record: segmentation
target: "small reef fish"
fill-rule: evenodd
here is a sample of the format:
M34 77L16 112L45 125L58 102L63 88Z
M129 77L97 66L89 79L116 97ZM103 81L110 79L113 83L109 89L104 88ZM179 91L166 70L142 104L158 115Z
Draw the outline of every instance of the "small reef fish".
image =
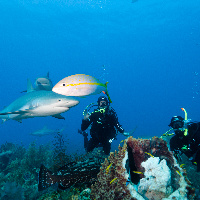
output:
M151 154L147 152L144 153L147 154L154 158L155 157Z
M177 170L175 171L181 176L182 176L180 172Z
M64 128L59 130L59 129L54 130L46 128L48 127L46 126L42 127L44 128L38 130L31 133L29 134L35 136L39 136L39 137L52 134L56 133L60 133L63 132Z
M61 94L67 96L80 96L78 97L98 94L104 91L108 97L111 102L109 95L108 96L107 86L108 82L107 82L104 84L102 83L97 79L89 75L81 74L76 74L67 77L61 80L53 87L52 91L57 92L55 93Z
M111 182L110 180L110 184L111 184L118 178L114 178Z
M75 162L71 162L66 165L62 167L55 173L53 173L49 170L43 165L41 165L39 175L39 179L38 190L41 191L47 188L56 183L58 183L58 187L61 189L65 189L71 187L69 186L75 185L81 183L86 183L90 184L94 183L97 179L97 174L99 173L101 165L101 161L95 158L91 158L84 161Z
M110 168L112 164L112 162L106 169L106 174L108 174Z
M134 173L139 174L143 174L143 172L135 171L133 171Z
M0 117L3 121L4 122L8 120L15 120L21 122L22 119L37 117L41 117L52 116L61 119L65 119L60 114L65 112L67 111L72 107L78 104L79 102L78 100L73 97L69 97L65 96L55 93L52 91L41 90L37 91L31 89L33 88L31 83L28 79L27 88L27 93L14 101L0 112Z

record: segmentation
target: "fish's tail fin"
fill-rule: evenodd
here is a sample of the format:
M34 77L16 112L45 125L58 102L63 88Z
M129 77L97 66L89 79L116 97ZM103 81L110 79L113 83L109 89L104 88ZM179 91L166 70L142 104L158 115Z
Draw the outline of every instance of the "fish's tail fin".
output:
M52 174L54 174L43 165L41 165L39 173L38 187L38 191L41 191L49 187L53 184L54 184L54 182L52 178Z
M112 101L108 93L108 91L106 91L105 94L106 94L108 98L110 103L112 103Z
M106 91L102 91L103 93L107 95L109 102L112 103L112 101L108 93L107 86L107 84L110 82L106 82L105 85Z

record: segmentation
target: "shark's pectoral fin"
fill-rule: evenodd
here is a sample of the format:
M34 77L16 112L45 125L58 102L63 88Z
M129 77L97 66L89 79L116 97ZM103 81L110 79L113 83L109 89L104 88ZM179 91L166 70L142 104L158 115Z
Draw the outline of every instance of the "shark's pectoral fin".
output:
M64 117L59 114L55 114L57 115L53 115L51 116L59 119L64 119L65 121L65 117Z
M2 124L6 121L8 120L6 119L2 119L2 123L1 121Z
M23 93L28 91L26 90L22 91L19 93Z

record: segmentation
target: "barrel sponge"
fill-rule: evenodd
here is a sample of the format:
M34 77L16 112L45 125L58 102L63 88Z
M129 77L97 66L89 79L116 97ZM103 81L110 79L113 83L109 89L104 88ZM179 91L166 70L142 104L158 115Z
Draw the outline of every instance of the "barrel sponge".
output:
M195 198L194 190L191 185L186 176L186 172L178 165L173 153L169 151L167 144L162 138L154 137L151 139L137 139L130 137L125 140L123 146L119 146L119 151L111 152L109 157L102 164L99 174L97 176L97 181L91 188L91 199L94 200L100 199L119 200L144 200L148 199L155 200L159 199L168 200L176 199L177 200L181 199L185 200L187 199L191 200Z

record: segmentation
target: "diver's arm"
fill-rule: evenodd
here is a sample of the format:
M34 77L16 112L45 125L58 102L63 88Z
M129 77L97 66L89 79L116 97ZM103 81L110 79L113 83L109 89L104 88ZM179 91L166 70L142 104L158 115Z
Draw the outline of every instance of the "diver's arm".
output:
M112 107L111 109L111 113L114 123L115 128L116 126L117 131L123 134L125 133L125 136L128 136L128 134L126 134L124 130L120 124L118 120L117 114L116 113L114 109Z
M116 128L118 131L119 132L126 136L130 135L126 132L126 134L124 130L122 127L119 123L120 122L118 122L115 127L116 127Z
M83 119L82 122L81 126L81 130L84 131L88 128L91 123L88 119L86 120Z
M180 140L176 134L175 136L173 136L170 140L170 151L172 151L175 158L179 161L181 160L181 157L182 153L180 149L181 145L180 147Z
M96 120L98 116L98 112L94 112L90 114L87 113L82 120L81 129L83 131L84 131L88 128L91 123L95 122L95 120Z
M92 122L91 117L91 115L87 114L86 113L86 117L85 115L83 119L82 118L81 130L84 131L87 129Z
M178 144L177 140L178 142L178 136L177 135L173 136L170 140L170 151L174 151L178 150L179 145L178 147L177 143Z

